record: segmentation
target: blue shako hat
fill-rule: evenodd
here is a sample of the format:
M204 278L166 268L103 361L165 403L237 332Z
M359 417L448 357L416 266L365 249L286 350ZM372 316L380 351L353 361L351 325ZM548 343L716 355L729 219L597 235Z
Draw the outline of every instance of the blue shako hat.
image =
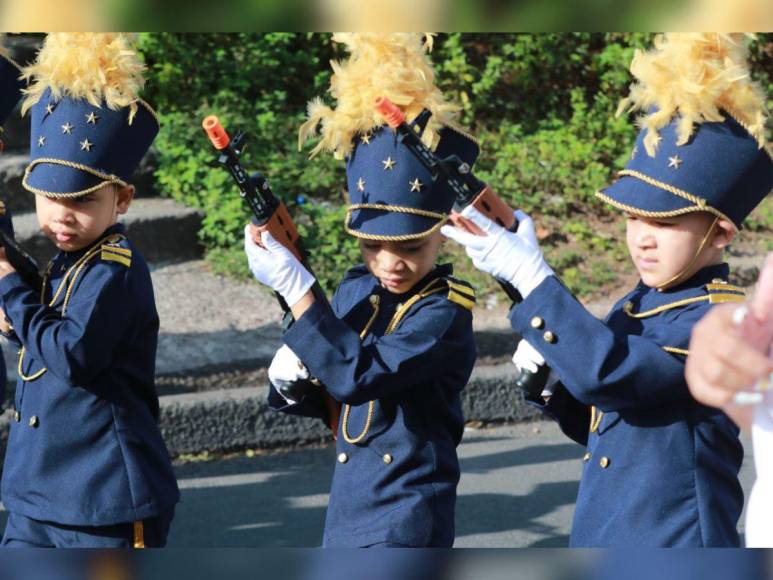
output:
M357 238L384 240L405 240L425 237L437 231L445 222L454 203L453 192L441 176L433 181L431 174L409 149L398 141L396 133L386 125L356 138L356 145L347 160L346 170L350 204L347 210L346 231ZM439 139L435 152L441 159L455 154L463 161L472 166L479 153L478 145L472 138L449 126L439 129Z
M743 36L708 33L671 33L656 37L653 49L645 54L637 51L630 68L637 81L619 108L647 112L640 122L642 127L629 160L614 184L596 195L621 210L645 217L671 217L698 211L705 211L730 221L739 229L747 216L773 189L773 151L765 136L766 123L765 94L752 80L747 61L748 48Z
M109 183L126 185L159 131L159 122L153 109L140 99L133 119L128 108L113 110L106 106L95 106L86 100L64 97L56 100L48 88L31 110L30 164L26 168L22 184L29 192L50 197L77 197L94 191Z
M455 155L472 167L479 151L476 141L457 128L460 108L446 99L435 83L435 73L428 55L433 45L433 35L385 32L381 33L336 33L332 40L348 49L349 57L344 61L331 61L332 69L329 93L336 101L334 109L317 97L308 103L307 119L299 129L299 146L319 132L321 138L310 155L323 151L332 153L336 159L345 160L349 200L345 226L348 233L359 238L388 241L396 241L421 238L433 234L446 220L455 201L450 189L440 176L434 182L430 173L397 137L375 105L387 98L405 115L405 121L420 131L421 142L441 159Z
M685 145L677 145L677 127L680 119L675 119L664 129L660 130L661 140L654 157L649 156L644 147L645 129L640 132L630 159L623 170L619 172L620 179L596 195L619 209L648 217L667 217L698 211L707 211L732 222L739 228L746 217L773 189L773 160L768 149L759 147L757 140L743 127L728 115L724 122L701 123Z
M13 61L6 57L0 51L0 128L3 125L17 104L21 96L21 91L24 86L23 81L19 79L21 73L21 69Z
M118 33L52 33L47 36L35 62L24 69L24 78L31 79L22 108L23 114L31 110L30 162L25 171L22 184L31 193L57 198L73 198L88 194L108 184L126 185L159 131L159 123L155 111L138 96L145 81L142 76L144 65L131 44L129 35Z

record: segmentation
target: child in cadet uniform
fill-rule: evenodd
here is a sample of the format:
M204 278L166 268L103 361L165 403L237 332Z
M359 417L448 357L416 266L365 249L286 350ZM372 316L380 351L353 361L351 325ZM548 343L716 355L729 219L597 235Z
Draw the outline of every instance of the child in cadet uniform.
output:
M21 69L10 57L0 44L0 154L3 149L2 135L3 131L2 127L21 97L21 91L24 85L20 79ZM11 213L4 200L0 198L0 228L12 239L14 235ZM5 359L0 351L0 410L3 409L5 400L6 368Z
M2 500L9 514L2 544L14 547L163 547L179 494L170 459L157 424L159 405L154 383L155 357L159 324L148 267L116 219L130 207L135 188L128 181L159 130L156 113L135 94L142 84L142 65L124 36L113 34L49 34L35 64L25 71L32 80L22 111L31 110L31 161L24 174L23 187L36 195L36 211L42 231L60 250L45 270L42 295L28 288L0 251L0 305L7 320L3 330L20 348L15 405L2 477Z
M315 280L291 254L266 233L260 237L254 228L246 230L245 247L254 276L283 295L297 321L284 333L283 342L270 367L270 405L281 412L323 417L322 388L344 406L337 432L337 458L324 531L324 547L449 547L453 544L456 489L460 474L456 451L464 426L460 395L470 376L476 356L471 323L474 292L470 286L451 277L451 265L435 265L442 240L438 230L446 221L454 201L451 189L432 177L371 108L376 96L385 95L404 106L409 120L426 107L435 114L421 136L442 157L454 153L472 165L478 151L474 141L452 128L452 110L432 84L433 76L419 34L337 35L333 39L346 44L352 55L347 63L337 65L330 85L339 105L333 111L316 100L310 105L308 122L301 130L301 141L321 123L322 139L316 150L326 149L345 159L350 202L345 223L346 232L358 238L364 263L347 271L329 306L315 299L308 290ZM323 386L297 400L285 399L276 388L314 376Z
M603 322L593 317L560 282L542 258L530 220L525 218L517 234L508 233L475 212L465 214L487 231L488 236L474 236L449 227L442 232L462 243L478 268L511 281L525 298L510 314L511 327L523 338L513 359L519 367L533 370L546 361L561 381L534 399L548 415L556 419L567 435L587 448L570 540L570 546L738 546L737 524L744 500L738 476L743 454L737 428L723 412L698 404L690 395L683 373L691 328L714 303L743 301L743 290L728 283L728 267L722 260L723 253L746 217L773 187L773 162L764 145L764 98L750 82L743 42L711 33L707 35L667 35L650 54L637 54L631 67L640 84L633 86L628 103L648 112L630 159L619 180L597 196L626 213L627 247L642 281L614 307Z

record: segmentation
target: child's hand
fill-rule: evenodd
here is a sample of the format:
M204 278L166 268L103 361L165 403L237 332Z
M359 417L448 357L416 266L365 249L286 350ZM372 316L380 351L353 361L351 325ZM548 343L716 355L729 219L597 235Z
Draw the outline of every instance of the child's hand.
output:
M8 260L7 257L5 248L0 247L0 279L4 278L7 275L16 272L15 268L11 264Z
M273 289L282 296L287 304L291 307L300 301L314 284L315 279L309 272L288 249L278 242L266 231L258 239L262 240L259 246L255 241L258 231L251 223L245 227L245 234L244 245L250 269L257 280Z
M298 402L285 395L283 391L297 381L308 380L310 376L308 371L302 362L288 346L282 345L277 351L272 361L268 371L268 376L271 383L276 386L278 391L289 403L293 404Z
M519 222L518 230L514 233L508 231L498 225L470 205L460 214L475 224L486 235L477 235L452 226L442 226L441 233L465 246L467 254L472 260L475 267L496 277L511 283L525 298L546 278L554 273L544 260L536 238L533 221L524 212L516 211L515 215Z
M13 330L10 322L5 315L4 311L0 308L0 331L6 334L10 334Z

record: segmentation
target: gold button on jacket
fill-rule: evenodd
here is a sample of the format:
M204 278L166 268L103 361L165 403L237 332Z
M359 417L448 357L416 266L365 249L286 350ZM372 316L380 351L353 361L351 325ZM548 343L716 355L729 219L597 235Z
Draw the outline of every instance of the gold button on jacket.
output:
M610 465L610 461L608 457L602 457L599 462L600 466L605 469Z
M345 453L340 453L337 458L338 462L343 464L347 462L348 460L348 455Z

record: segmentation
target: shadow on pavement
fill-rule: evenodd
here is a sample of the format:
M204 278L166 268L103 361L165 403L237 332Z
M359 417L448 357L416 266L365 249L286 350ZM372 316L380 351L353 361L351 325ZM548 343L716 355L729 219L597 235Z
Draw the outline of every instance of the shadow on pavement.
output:
M461 473L486 473L497 469L568 460L578 460L578 475L580 470L580 464L584 451L582 446L571 443L559 444L539 444L515 450L510 450L460 459ZM478 443L477 439L468 443Z

